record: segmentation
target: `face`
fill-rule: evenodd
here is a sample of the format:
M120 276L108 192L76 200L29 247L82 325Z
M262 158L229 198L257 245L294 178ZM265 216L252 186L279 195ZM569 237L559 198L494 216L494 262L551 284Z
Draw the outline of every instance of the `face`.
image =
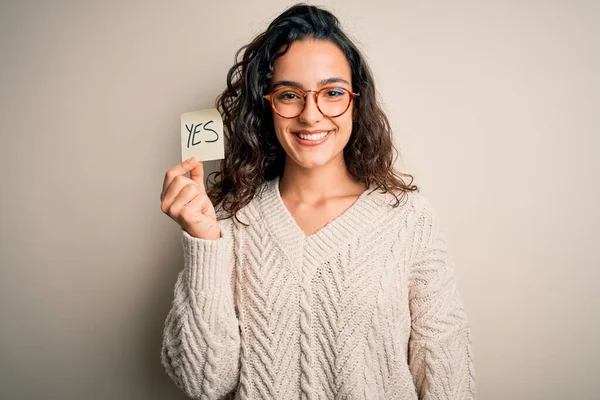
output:
M343 163L343 150L351 135L353 109L352 104L345 113L336 117L329 117L322 114L317 107L313 92L308 92L304 109L296 118L286 119L273 112L273 117L275 132L279 142L286 152L286 168L290 162L304 169L318 168L333 163ZM285 54L277 59L274 64L274 74L271 81L271 90L284 86L296 86L304 90L317 90L327 86L338 86L352 92L352 86L350 65L342 51L332 42L307 39L293 43Z

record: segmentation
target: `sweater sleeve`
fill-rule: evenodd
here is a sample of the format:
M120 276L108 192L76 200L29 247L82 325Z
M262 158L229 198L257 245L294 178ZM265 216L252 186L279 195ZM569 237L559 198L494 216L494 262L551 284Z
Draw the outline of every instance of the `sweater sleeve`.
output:
M240 344L239 326L234 304L234 256L230 221L220 221L222 237L215 240L205 240L192 237L185 230L181 231L184 256L184 269L179 273L175 286L173 303L165 323L162 348L162 362L167 372L176 384L190 397L196 399L221 399L231 395L236 388L239 376Z
M409 364L419 399L428 400L463 400L476 398L475 379L471 346L470 330L466 314L459 296L458 287L454 272L453 261L441 232L437 215L428 203L422 198L417 198L415 225L411 246L413 250L409 276L409 305L411 316L411 332L409 342Z

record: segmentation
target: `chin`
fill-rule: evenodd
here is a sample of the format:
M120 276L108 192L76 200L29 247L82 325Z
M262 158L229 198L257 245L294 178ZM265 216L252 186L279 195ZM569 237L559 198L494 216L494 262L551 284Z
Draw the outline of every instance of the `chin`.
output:
M336 157L319 157L315 155L315 157L306 157L306 156L295 158L289 158L289 161L292 162L301 168L306 169L315 169L320 168L332 163Z
M301 168L306 169L317 169L326 165L328 164L325 162L303 162L305 163L298 164Z

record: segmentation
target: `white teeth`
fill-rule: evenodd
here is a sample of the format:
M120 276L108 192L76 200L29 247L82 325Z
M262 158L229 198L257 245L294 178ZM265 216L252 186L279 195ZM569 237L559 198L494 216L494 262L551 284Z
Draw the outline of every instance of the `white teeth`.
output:
M327 136L328 132L319 132L321 133L311 134L305 134L299 133L296 135L305 140L309 140L314 141L319 140Z

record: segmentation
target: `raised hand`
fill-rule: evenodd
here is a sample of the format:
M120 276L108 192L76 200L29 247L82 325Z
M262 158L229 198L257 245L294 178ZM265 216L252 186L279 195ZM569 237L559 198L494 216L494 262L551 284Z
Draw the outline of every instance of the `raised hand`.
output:
M165 176L161 196L161 210L175 221L192 236L201 239L217 239L221 237L221 232L213 205L206 193L204 182L204 176L203 163L192 157L187 160L168 169ZM185 176L186 172L190 172L190 179Z

